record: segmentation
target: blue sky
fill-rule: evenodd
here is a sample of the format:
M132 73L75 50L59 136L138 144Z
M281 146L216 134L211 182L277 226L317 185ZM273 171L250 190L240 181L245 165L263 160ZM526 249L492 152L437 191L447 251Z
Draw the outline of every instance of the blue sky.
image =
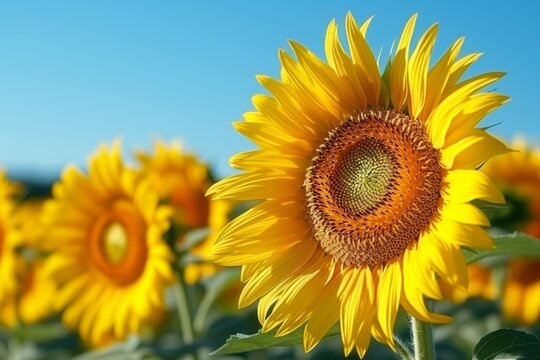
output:
M126 157L133 148L150 149L153 139L182 139L186 146L214 166L219 177L230 174L226 159L236 152L254 148L229 125L252 108L250 97L264 90L255 81L255 74L278 75L277 48L288 48L287 39L296 39L322 56L323 40L327 24L333 17L343 26L346 11L351 10L359 22L370 16L375 15L367 37L373 49L387 51L412 13L420 12L416 35L438 20L440 28L434 56L438 56L460 36L467 36L463 53L479 51L486 53L472 69L473 73L496 70L506 71L508 75L496 85L496 90L512 96L512 102L486 119L488 124L502 122L492 132L508 138L520 132L540 145L540 117L538 113L540 74L537 63L540 56L540 42L538 31L539 1L365 1L215 1L41 1L1 2L0 7L0 163L12 174L30 173L53 178L68 162L83 166L98 144L122 137Z

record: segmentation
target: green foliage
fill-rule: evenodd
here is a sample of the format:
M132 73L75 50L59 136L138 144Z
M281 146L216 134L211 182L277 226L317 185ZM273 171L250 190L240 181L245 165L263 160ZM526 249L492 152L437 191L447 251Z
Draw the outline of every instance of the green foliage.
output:
M46 323L30 325L21 325L10 330L8 335L20 342L46 342L66 336L68 332L59 322L48 322Z
M302 340L304 328L302 327L284 336L279 337L275 337L277 330L271 331L264 333L260 331L255 334L249 335L241 334L237 334L230 337L223 346L216 350L210 355L222 355L246 352L273 347L281 347L294 346L302 344ZM324 336L327 337L339 334L339 327L335 326Z
M499 329L484 336L476 346L473 353L473 360L517 359L540 359L540 338L533 334L512 329Z
M205 241L210 234L210 229L206 228L201 228L199 229L195 229L187 232L183 240L181 245L178 250L181 252L186 252L200 244Z
M517 233L497 236L493 238L495 244L495 248L489 249L464 249L465 257L468 263L472 263L487 257L499 256L518 257L540 257L540 242L539 240L524 234L515 232Z
M140 348L140 342L137 337L131 337L126 341L109 347L104 349L96 350L87 352L76 357L72 360L144 360L159 359L159 358L151 354L148 350Z
M494 204L479 200L475 200L473 203L484 211L484 212L488 217L492 226L508 231L512 231L521 227L533 219L533 215L531 212L531 208L530 199L512 189L504 189L503 192L505 197L506 203L501 205Z

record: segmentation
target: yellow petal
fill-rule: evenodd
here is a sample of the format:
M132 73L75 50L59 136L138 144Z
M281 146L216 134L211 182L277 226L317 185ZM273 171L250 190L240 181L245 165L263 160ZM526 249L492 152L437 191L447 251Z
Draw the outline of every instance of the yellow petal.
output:
M213 252L218 258L214 261L219 264L231 266L236 266L258 261L269 256L274 253L288 248L303 240L310 230L301 221L289 220L282 220L273 223L271 226L265 228L265 233L261 234L256 232L257 227L248 228L245 232L239 232L232 235L227 239L218 243L214 248ZM243 263L238 263L243 259L252 255L252 258ZM247 233L251 233L249 237L242 237L240 233Z
M463 103L479 90L487 86L500 79L505 74L500 72L493 72L491 73L482 74L467 80L462 83L446 98L434 109L426 123L429 135L434 147L441 148L445 145L448 130L450 126L455 119L463 110Z
M505 201L502 194L490 179L489 176L482 172L474 170L463 170L459 169L457 170L449 171L445 179L449 187L444 192L443 196L452 202L459 203L465 203L477 199L479 199L498 204L503 204Z
M447 169L473 169L477 167L494 156L509 152L511 151L504 143L482 130L478 129L473 129L468 136L462 139L442 150L441 159L441 164Z
M473 248L492 248L494 245L492 240L485 230L475 225L469 225L457 222L448 218L445 218L439 222L436 226L438 233L438 237L442 239L446 242L461 246L465 246Z
M257 112L249 112L244 114L246 121L233 122L233 127L240 133L245 136L258 146L264 149L273 150L282 150L286 149L288 154L297 155L303 155L312 150L312 146L302 139L297 139L280 131L266 121L266 118L261 114Z
M263 270L259 272L249 279L240 296L239 305L242 307L248 306L271 289L281 283L293 276L297 271L301 271L302 267L311 259L315 251L316 245L315 241L302 241L283 251L261 266L264 266Z
M419 259L418 249L410 249L405 252L404 256L403 265L404 277L412 282L419 289L430 298L440 300L442 297L438 284L432 273L432 269L420 260ZM422 242L425 240L421 239L418 241Z
M89 274L85 272L85 274L75 278L63 286L59 291L56 301L56 308L63 308L73 301L89 283L91 278Z
M509 101L509 97L495 93L481 93L472 95L468 100L464 102L462 111L458 114L449 128L446 143L448 145L455 143L463 138L463 129L472 128L478 124L484 117Z
M360 332L365 333L366 328L368 335L371 328L372 317L375 314L373 300L368 293L368 282L373 282L369 268L356 268L348 271L352 272L346 288L341 295L342 300L341 307L341 333L344 350L346 357L355 347L357 339L358 340Z
M466 295L468 286L468 276L467 267L463 253L460 247L448 241L444 234L438 232L431 237L431 241L426 244L430 245L425 248L424 259L430 256L432 265L443 279L449 283L453 287L455 292L458 292ZM437 256L435 256L434 250L438 252Z
M463 57L455 62L452 66L450 72L447 83L443 92L442 98L446 98L450 94L454 92L457 86L457 83L468 68L479 59L482 55L482 53L473 53Z
M333 99L324 96L320 87L311 78L306 72L303 66L295 61L292 56L280 49L279 54L280 61L282 65L282 80L290 85L297 90L303 106L303 111L306 112L305 108L315 108L319 110L322 115L316 118L323 124L328 121L326 120L324 114L336 114ZM294 134L298 137L311 141L315 140L318 136L317 130L318 126L313 127L308 125L312 123L311 119L303 122L299 121L300 117L296 116L290 117L281 117L285 122L288 118L292 124L284 123L280 125L291 129L290 133ZM334 111L329 111L325 108L328 107Z
M395 321L399 307L402 287L402 277L401 260L387 264L382 272L377 291L377 319L383 333L388 344L394 346L393 331Z
M282 132L296 138L304 139L305 141L312 142L317 140L315 131L313 127L307 126L309 124L302 123L290 114L287 114L285 110L276 99L270 96L258 94L252 97L252 102L256 109L269 120L271 124L272 124Z
M266 320L270 313L270 311L281 296L285 289L280 286L276 286L271 290L267 293L261 297L257 307L257 314L260 324L264 324ZM239 302L239 308L242 308L242 304Z
M368 44L364 36L364 34L369 24L370 19L362 26L364 33L362 31L357 25L351 13L349 12L346 18L346 32L352 59L358 71L357 73L360 78L363 85L363 91L366 96L368 103L374 105L378 104L380 85L380 75L376 60L371 49Z
M304 131L308 131L312 133L317 137L325 136L328 131L333 127L333 123L342 120L343 110L336 111L334 105L334 112L330 111L330 106L326 103L327 99L322 98L324 89L315 90L315 85L311 83L300 83L296 86L287 83L281 82L267 76L258 75L257 79L276 99L281 113L280 118L288 119L294 124L276 124L277 127L286 129L294 125L291 131L286 130L285 133L292 135L293 142L303 138L301 136Z
M335 73L329 65L320 60L316 55L300 44L290 40L290 44L299 61L307 75L311 78L312 83L318 94L319 102L323 104L323 107L334 114L337 118L343 115L341 103L348 101L346 98L348 94L343 94L339 86L339 82Z
M355 341L355 348L359 356L363 358L369 346L371 339L370 333L371 333L373 326L373 319L375 312L375 308L367 308L363 315L364 319L362 326L361 326Z
M275 304L271 314L265 320L263 327L263 331L275 327L279 324L281 324L275 336L283 336L288 334L295 330L308 320L312 314L311 310L314 302L314 298L309 296L315 289L319 289L314 283L318 279L321 286L323 282L316 271L300 275L291 280L287 284L286 290L283 291L282 295Z
M327 30L325 42L325 51L328 63L334 70L338 76L341 85L344 89L344 92L350 94L351 101L355 101L355 108L364 109L367 107L367 99L361 84L359 75L357 75L357 71L351 60L344 50L339 40L338 33L338 27L334 19L332 20L329 25Z
M264 333L280 324L285 325L278 330L279 336L293 331L304 322L309 316L309 310L303 307L301 300L305 300L308 293L314 289L309 285L315 280L319 280L321 285L325 279L325 275L320 276L321 272L325 272L322 258L322 254L318 254L309 259L309 260L295 275L280 283L278 287L283 289L272 310L270 315L264 319L262 330ZM291 324L295 322L297 326L293 328L287 327ZM300 319L291 319L299 314ZM300 324L296 321L300 320Z
M452 319L452 317L441 314L433 313L428 310L426 306L421 292L416 289L413 285L406 281L403 287L404 292L401 298L401 304L407 313L413 316L417 319L425 322L441 324L450 322Z
M438 106L442 96L443 91L450 75L451 67L463 45L464 39L463 37L455 42L439 60L428 73L427 80L427 87L430 91L426 93L426 97L424 107L419 118L423 123L429 117L433 109Z
M224 179L213 185L207 192L207 196L211 195L214 200L223 199L246 200L268 199L293 196L300 191L303 191L302 186L303 177L299 178L284 171L270 171L266 169L261 169L253 171L234 175Z
M442 297L436 281L432 276L431 270L427 267L421 270L425 274L419 274L416 270L413 265L420 263L422 261L417 250L407 250L404 257L403 272L403 284L401 302L402 305L407 312L420 320L435 323L442 323L450 321L450 317L444 315L432 313L428 310L425 304L423 295L426 293L422 290L426 287L424 283L426 278L435 283L437 290L435 299L441 299Z
M220 231L213 248L213 253L223 258L215 260L219 263L224 263L226 258L229 264L230 258L226 256L237 253L246 255L283 250L302 240L305 235L310 231L310 227L305 221L292 218L298 211L298 205L294 202L279 199L265 202L247 211L230 222ZM256 262L252 260L247 263Z
M430 233L423 236L418 243L418 254L420 258L420 262L424 263L429 264L432 269L440 275L447 274L453 274L453 269L452 264L447 261L446 255L443 250L439 245L440 244L437 240L434 234Z
M328 331L339 319L339 299L337 295L341 280L341 276L335 276L322 290L319 296L317 296L318 301L314 307L312 312L317 316L312 316L308 321L305 327L303 339L304 347L305 351L307 352L313 349L320 341Z
M412 54L408 65L409 95L408 107L410 115L414 118L418 118L423 108L427 94L427 78L429 66L429 62L437 34L438 26L435 24L423 34L417 46Z
M451 203L446 205L443 209L443 213L442 217L446 219L447 218L458 222L463 224L467 224L485 226L490 226L489 220L482 211L475 206L471 204L465 203Z
M408 84L407 73L410 42L412 38L417 17L415 13L408 21L403 31L396 50L396 54L392 64L390 77L391 83L391 88L390 90L392 103L395 109L399 111L402 109L406 102L408 91Z

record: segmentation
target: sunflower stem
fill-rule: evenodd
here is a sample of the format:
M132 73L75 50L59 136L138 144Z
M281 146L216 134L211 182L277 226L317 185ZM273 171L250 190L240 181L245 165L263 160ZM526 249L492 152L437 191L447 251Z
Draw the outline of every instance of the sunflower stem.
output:
M174 287L177 306L182 335L182 338L184 345L189 345L193 343L194 339L194 334L192 322L191 312L187 296L186 289L186 285L183 276L183 272L178 272L178 281Z
M194 317L193 328L197 335L203 332L206 319L207 316L213 303L214 297L206 295L202 300L198 308Z
M414 357L410 349L406 343L400 338L396 336L394 336L394 341L396 345L396 349L397 353L401 356L402 360L414 360Z
M14 360L18 360L22 359L21 356L21 351L20 353L21 348L20 339L17 337L13 337L15 338L10 337L9 340L7 352L7 358L10 359Z
M434 360L435 358L433 338L432 328L431 324L423 322L419 320L412 316L410 316L411 329L412 333L414 348L414 360Z

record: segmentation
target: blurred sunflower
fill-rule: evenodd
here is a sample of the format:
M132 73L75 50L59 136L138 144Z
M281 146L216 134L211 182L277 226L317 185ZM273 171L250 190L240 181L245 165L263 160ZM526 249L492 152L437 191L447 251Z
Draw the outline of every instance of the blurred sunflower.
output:
M140 151L135 154L142 167L142 174L148 178L154 190L158 192L160 198L169 202L174 209L174 223L184 230L180 232L179 242L183 240L187 231L198 228L208 227L210 232L208 237L189 251L201 259L202 263L187 265L185 269L185 281L191 284L196 282L202 277L210 275L216 272L219 268L212 261L212 245L216 235L227 222L231 206L229 201L211 201L204 195L212 183L208 166L200 161L195 155L185 152L179 142L173 142L170 146L160 141L156 141L154 148L154 154L150 155Z
M48 273L46 269L46 264L47 260L43 254L47 250L42 241L42 235L41 214L43 206L43 200L28 200L17 205L13 214L13 222L20 232L21 239L20 243L23 250L19 255L24 263L24 267L20 275L21 288L18 295L18 315L21 321L28 324L35 323L46 319L55 313L54 302L57 292L57 287L53 279Z
M17 322L17 312L15 306L19 289L18 278L23 265L22 259L17 254L17 249L21 242L20 234L13 221L13 215L15 204L14 198L20 190L19 186L8 179L4 171L0 170L0 280L0 324L10 327L15 326Z
M516 140L511 146L518 151L495 157L487 162L483 169L502 190L513 210L501 219L494 219L498 226L505 228L510 231L518 230L540 239L540 169L540 149L536 149L529 146L522 140ZM537 322L540 317L540 261L517 259L509 262L503 293L502 301L504 314L508 319L531 325Z
M83 340L91 346L102 346L116 339L124 339L128 334L137 333L159 322L163 312L164 288L175 280L170 265L173 255L161 236L168 230L172 209L158 204L159 198L147 181L138 177L135 171L126 167L122 161L118 141L110 149L101 146L89 162L89 174L85 175L74 167L69 167L64 171L61 180L53 187L53 199L44 204L45 239L52 247L48 269L59 283L58 306L64 308L63 321L69 328L77 328Z
M290 42L297 59L280 50L281 80L259 75L258 80L272 95L255 95L253 102L257 111L244 114L245 121L234 123L236 129L255 143L261 149L236 155L230 160L231 166L245 172L224 179L207 191L214 199L257 200L263 201L228 224L218 236L214 250L220 264L242 267L241 278L246 284L238 302L242 308L259 299L258 313L264 332L278 327L277 336L288 334L305 323L304 346L307 351L313 348L336 322L340 323L342 340L346 355L354 349L363 357L372 337L394 348L393 327L400 306L419 320L438 323L450 320L447 316L432 313L425 307L424 296L435 299L442 298L436 274L462 294L467 290L467 270L461 247L492 247L492 241L482 227L489 225L486 216L470 202L476 198L500 204L505 200L486 175L474 169L494 155L507 151L506 146L475 125L487 114L507 101L507 97L493 92L478 92L502 77L503 73L491 72L461 81L462 75L481 54L473 54L457 59L464 40L458 39L430 70L429 63L437 32L437 24L425 32L409 57L416 15L410 18L382 75L365 37L371 18L359 27L350 13L345 21L349 55L341 45L335 20L327 28L325 45L326 63L300 44Z
M492 270L489 266L479 263L475 263L468 265L467 270L469 280L467 292L465 293L459 291L456 293L452 285L440 280L439 285L442 293L445 298L451 298L456 302L462 302L469 298L479 298L487 300L495 300L498 294L498 291L495 280L493 276Z
M497 296L497 288L493 277L491 267L481 264L471 264L468 268L469 280L468 295L466 296L473 297L477 297L482 298L488 300L495 300Z

